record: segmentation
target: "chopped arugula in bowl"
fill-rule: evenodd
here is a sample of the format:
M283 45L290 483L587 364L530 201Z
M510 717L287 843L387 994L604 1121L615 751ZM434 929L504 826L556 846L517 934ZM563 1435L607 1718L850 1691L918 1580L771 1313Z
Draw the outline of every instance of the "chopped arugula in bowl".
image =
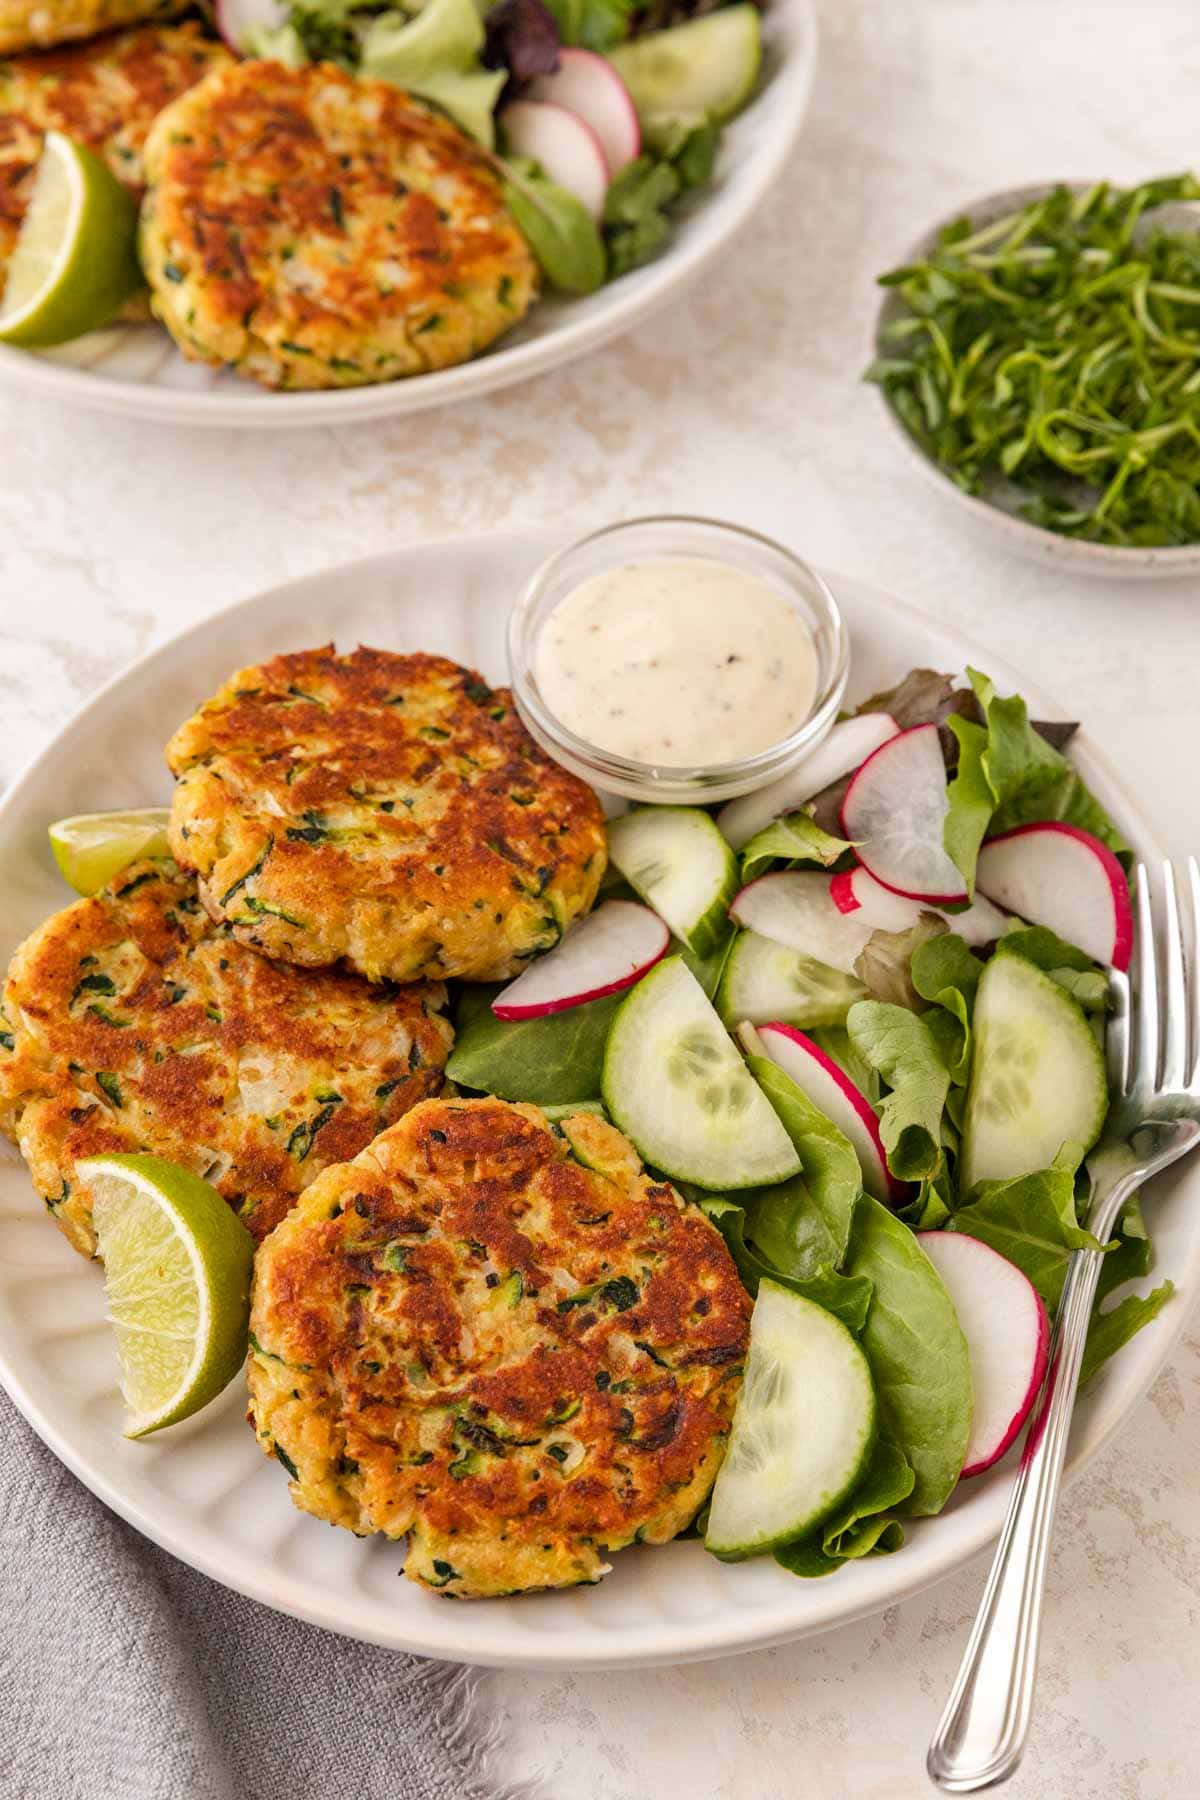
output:
M940 474L942 485L1025 538L1053 536L1058 554L1124 575L1140 559L1164 573L1195 559L1200 541L1200 289L1200 179L1185 173L1122 190L1105 183L1046 186L994 195L924 238L903 265L879 277L887 293L877 329L876 356L865 375L882 389L892 416L924 466Z

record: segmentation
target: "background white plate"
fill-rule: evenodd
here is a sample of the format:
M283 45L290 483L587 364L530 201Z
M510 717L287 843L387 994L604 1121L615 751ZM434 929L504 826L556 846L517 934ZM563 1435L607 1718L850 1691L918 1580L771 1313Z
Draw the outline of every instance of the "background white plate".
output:
M698 1659L800 1637L886 1607L951 1572L997 1533L1006 1498L1007 1474L999 1470L965 1484L940 1519L915 1523L905 1549L810 1583L791 1576L767 1559L727 1567L692 1542L623 1552L601 1586L545 1596L452 1606L398 1578L401 1548L380 1539L365 1543L293 1510L279 1467L264 1458L244 1422L240 1382L190 1425L138 1444L123 1441L115 1354L104 1316L101 1272L75 1255L47 1219L22 1167L0 1163L0 1374L16 1403L51 1448L101 1499L148 1536L205 1573L269 1605L354 1637L438 1657L519 1667L620 1666ZM46 915L69 901L47 849L46 822L77 811L167 801L170 784L159 749L182 718L236 666L325 640L441 652L475 665L494 681L504 678L503 632L510 603L538 562L562 540L547 534L494 534L412 547L292 582L230 608L171 641L104 689L17 782L0 808L0 961ZM1139 1401L1180 1331L1200 1267L1200 1180L1191 1166L1156 1183L1148 1210L1162 1271L1176 1280L1181 1295L1096 1381L1080 1406L1070 1454L1077 1470ZM1004 664L906 607L854 581L830 577L846 616L853 648L852 695L869 694L917 663L959 672L968 660L1026 694L1047 717L1062 710ZM1157 852L1127 800L1082 733L1075 756L1085 776L1146 855Z
M185 361L158 325L113 327L44 354L0 347L0 377L106 412L185 425L283 427L350 422L416 412L511 385L566 363L639 324L691 282L729 244L789 162L810 100L816 64L817 28L811 0L770 0L764 23L764 82L758 97L725 131L714 183L690 200L666 251L648 265L584 298L545 300L491 352L456 368L376 386L314 393L271 393L235 375Z

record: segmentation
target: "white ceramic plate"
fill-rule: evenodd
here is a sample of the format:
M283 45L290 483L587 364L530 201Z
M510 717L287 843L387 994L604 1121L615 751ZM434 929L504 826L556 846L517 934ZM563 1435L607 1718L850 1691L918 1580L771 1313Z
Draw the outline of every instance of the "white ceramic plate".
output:
M338 424L413 413L509 386L566 363L638 325L685 288L729 244L789 162L809 104L816 65L817 27L811 0L770 0L764 23L765 76L760 94L725 133L714 183L691 200L665 253L646 266L582 299L547 299L489 353L452 369L377 386L315 393L271 393L232 374L185 361L158 325L114 327L44 354L0 347L0 378L102 411L182 425L279 427Z
M101 1273L68 1249L16 1161L0 1161L0 1374L17 1404L47 1443L96 1494L142 1532L207 1575L270 1605L356 1638L442 1658L521 1667L618 1666L698 1659L795 1638L885 1607L948 1574L997 1533L1006 1498L1008 1475L999 1471L965 1484L941 1518L914 1524L905 1549L812 1582L790 1576L768 1558L727 1567L692 1542L623 1552L602 1585L543 1596L451 1605L398 1578L402 1549L381 1539L363 1543L292 1509L279 1467L264 1458L244 1421L241 1382L190 1424L141 1443L123 1441L115 1353L104 1315ZM440 652L477 666L492 680L504 680L504 628L510 603L557 537L498 534L401 550L287 584L223 612L167 644L103 690L18 781L0 808L0 966L20 938L69 898L47 851L46 822L66 813L167 801L170 785L160 748L180 720L238 666L325 640ZM1134 1408L1174 1342L1200 1267L1200 1170L1156 1183L1149 1209L1163 1271L1175 1278L1182 1295L1114 1361L1081 1403L1071 1450L1077 1469ZM833 576L854 646L851 693L869 694L917 663L960 672L968 659L1022 691L1049 717L1062 710L996 659L871 589ZM1086 777L1146 853L1154 849L1132 806L1083 737L1076 757Z

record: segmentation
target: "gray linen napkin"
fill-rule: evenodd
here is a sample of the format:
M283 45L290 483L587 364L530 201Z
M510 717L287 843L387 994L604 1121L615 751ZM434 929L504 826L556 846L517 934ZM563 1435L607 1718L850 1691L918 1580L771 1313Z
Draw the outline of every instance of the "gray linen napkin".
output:
M487 1717L477 1672L357 1644L270 1611L215 1584L149 1543L108 1510L45 1448L0 1389L0 1795L5 1800L518 1800L530 1790L501 1783L489 1772L497 1746L499 1722Z

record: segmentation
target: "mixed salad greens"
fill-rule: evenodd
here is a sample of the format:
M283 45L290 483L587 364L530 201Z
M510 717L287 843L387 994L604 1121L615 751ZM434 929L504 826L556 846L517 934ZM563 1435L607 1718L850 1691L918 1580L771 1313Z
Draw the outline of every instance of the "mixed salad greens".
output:
M728 1450L702 1529L709 1550L725 1558L770 1551L794 1573L812 1577L903 1543L903 1518L938 1513L962 1477L991 1466L1013 1440L1036 1395L1069 1258L1082 1245L1104 1250L1105 1263L1084 1366L1085 1380L1164 1306L1172 1284L1113 1300L1116 1289L1150 1271L1153 1249L1136 1200L1103 1247L1087 1233L1085 1155L1103 1131L1108 1103L1102 1048L1110 966L1126 967L1132 946L1128 846L1064 753L1075 727L1031 722L1025 704L973 670L968 685L920 669L837 724L823 746L766 792L713 813L681 807L639 807L610 823L610 876L593 915L506 990L462 989L449 1074L463 1089L539 1103L558 1119L581 1107L606 1110L645 1159L721 1230L755 1306L748 1365Z
M755 4L638 9L627 0L501 0L483 8L473 0L425 0L421 6L380 5L377 0L222 0L217 12L223 34L238 52L282 61L289 66L326 61L367 77L393 82L444 110L495 159L510 209L553 288L583 294L653 258L670 236L672 216L683 196L711 180L722 125L752 96L761 63L760 15Z
M903 312L883 330L885 349L866 374L883 389L898 418L928 457L965 492L999 496L1014 488L1024 518L1065 535L1113 545L1181 545L1200 539L1200 236L1155 223L1156 208L1200 199L1200 180L1188 173L1146 182L1125 192L1100 184L1077 190L1061 186L1004 217L982 224L965 217L944 229L929 256L880 277L903 301Z

